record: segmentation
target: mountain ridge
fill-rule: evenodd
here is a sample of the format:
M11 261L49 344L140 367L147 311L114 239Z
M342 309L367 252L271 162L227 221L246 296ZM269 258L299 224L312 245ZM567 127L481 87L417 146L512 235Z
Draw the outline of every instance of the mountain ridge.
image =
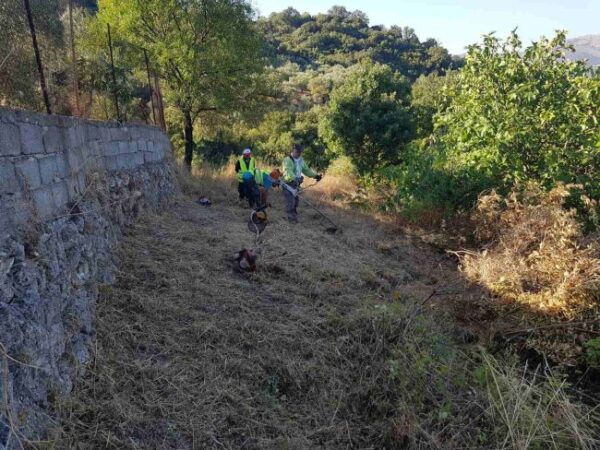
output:
M589 34L586 35L575 37L568 40L568 42L576 48L576 52L570 55L569 58L577 60L584 59L588 60L588 64L592 66L600 66L600 34Z

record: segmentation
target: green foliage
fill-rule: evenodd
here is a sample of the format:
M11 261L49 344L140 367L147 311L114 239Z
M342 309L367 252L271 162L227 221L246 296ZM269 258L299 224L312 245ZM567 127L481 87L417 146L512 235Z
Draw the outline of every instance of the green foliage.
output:
M134 50L129 53L133 67L143 68L143 54L142 49L146 49L153 64L167 84L166 100L178 109L184 122L186 154L185 161L190 166L194 149L193 132L194 123L203 112L222 109L234 110L238 104L255 95L258 80L256 76L262 69L263 62L260 56L260 40L252 21L252 7L245 1L228 2L215 0L155 0L124 2L117 0L100 0L96 26L102 30L107 22L113 27L115 38L124 40Z
M287 111L273 111L266 114L263 120L258 126L247 131L240 136L240 140L247 142L256 150L256 154L269 163L276 164L280 163L284 156L290 153L293 143L298 143L304 145L305 157L316 170L323 170L328 166L331 155L327 152L324 144L318 134L319 107L304 112L294 113Z
M340 150L325 143L318 131L321 118L327 111L334 90L346 82L349 75L357 71L359 61L379 61L391 68L391 72L399 71L412 80L422 74L436 72L442 73L455 64L446 51L432 39L421 43L411 28L370 26L367 16L359 11L349 11L342 7L334 7L326 14L313 15L300 13L292 8L258 20L258 27L262 32L266 41L265 50L273 65L266 77L269 81L269 94L263 96L262 109L252 108L253 117L246 116L240 125L237 139L255 148L258 154L273 162L278 161L288 152L293 141L304 144L307 159L319 170L324 170ZM371 110L373 122L382 118L390 122L372 131L374 135L383 129L394 133L392 122L399 118L397 105L407 106L408 79L402 79L401 86L392 87L387 94L400 89L396 102L392 99L378 101ZM397 156L399 148L392 148L407 138L400 132L401 139L394 135L384 151ZM348 130L338 129L339 133L352 132L355 123L347 121ZM388 137L382 136L373 146L379 149ZM221 126L225 129L230 128L230 124L225 120ZM389 114L383 117L386 106ZM356 109L360 100L356 98ZM378 114L373 110L380 107Z
M513 32L504 43L491 35L486 37L483 44L470 47L465 66L448 92L450 104L444 114L440 115L436 124L437 140L445 149L448 156L446 167L459 168L487 177L497 186L509 186L519 181L538 180L548 187L554 186L556 182L581 183L597 196L600 192L599 116L600 100L600 82L587 76L587 69L583 62L568 61L565 55L569 50L564 32L560 32L552 39L543 39L524 49L517 35Z
M87 18L89 25L82 34L79 43L80 58L78 62L78 72L80 89L85 93L91 93L89 112L92 117L103 120L113 120L117 117L114 102L114 91L116 90L121 115L124 121L147 121L152 113L149 106L151 92L147 84L145 74L136 69L135 58L135 50L131 48L125 40L117 38L113 39L113 55L115 63L115 74L116 86L113 85L112 72L106 30L94 23L94 18Z
M318 131L319 123L323 108L317 106L308 111L296 115L296 120L294 130L295 141L304 146L304 156L310 163L313 168L320 171L325 170L330 164L333 154L327 148L326 144L320 136Z
M411 88L411 104L415 118L416 134L417 137L425 137L430 135L433 131L433 117L439 111L444 110L448 103L448 99L444 94L445 89L448 89L449 85L456 81L457 71L452 71L443 76L436 73L432 73L428 75L422 75L416 79Z
M231 96L236 85L259 70L262 65L257 53L259 41L250 21L252 10L246 2L221 2L213 0L194 1L156 0L125 2L114 0L100 0L97 20L100 26L110 22L116 35L138 49L135 55L141 68L143 55L140 49L145 48L171 89L169 95L172 102L183 111L191 111L194 115L208 108L219 106Z
M370 62L365 60L348 77L343 84L335 89L319 126L319 133L327 144L336 154L350 156L360 173L367 174L385 165L399 160L401 147L410 141L413 135L413 125L411 119L409 103L409 86L407 80L387 66Z
M295 122L295 117L292 113L285 111L275 111L267 114L264 119L257 128L251 130L248 136L257 150L257 154L263 159L271 163L279 161L290 151L294 142L293 130Z
M19 107L23 107L41 111L43 107L42 97L39 91L39 81L30 32L22 0L1 0L0 5L0 104ZM30 3L42 60L44 65L46 80L53 107L58 103L58 90L65 82L65 57L59 53L63 45L63 25L60 19L60 15L63 9L61 0L32 0Z
M289 61L296 63L305 69L322 65L338 65L350 66L367 57L391 67L413 80L421 74L436 72L444 72L451 67L459 66L461 61L456 61L433 38L422 42L418 39L413 29L406 27L397 27L369 26L369 18L361 11L349 11L340 6L335 6L326 13L314 16L300 13L293 8L289 8L279 13L273 13L268 18L259 20L259 25L266 37L268 50L276 64L284 64Z
M595 338L590 340L589 340L584 344L586 351L586 360L588 364L592 367L600 368L600 338Z
M151 112L149 104L151 92L147 84L147 76L140 66L140 49L132 46L124 35L115 31L111 24L115 76L116 87L113 83L110 56L106 23L94 16L85 14L82 18L83 24L81 31L76 33L79 58L77 67L80 88L84 93L89 94L89 104L85 113L97 119L104 120L114 120L117 116L114 101L115 90L118 99L121 117L124 121L145 122L150 118Z
M216 166L221 166L227 163L230 159L232 155L238 155L240 150L240 146L233 143L225 142L222 140L213 141L204 139L199 142L196 147L197 153L201 156L202 160L210 163Z
M350 158L346 156L341 156L332 160L327 169L327 174L330 175L342 177L349 177L352 179L358 178L358 174L355 166Z
M596 199L600 197L600 129L599 125L600 81L591 77L583 63L566 60L565 53L569 51L564 33L560 32L552 39L543 39L523 49L517 35L513 32L505 42L491 35L486 37L483 44L470 47L465 66L443 90L444 97L439 106L432 140L413 146L400 166L388 169L385 174L398 184L398 196L395 200L402 209L437 208L450 212L463 208L470 208L481 191L491 188L505 191L515 184L532 180L550 188L560 182L581 184L587 194ZM427 102L414 95L412 99L428 107Z
M77 0L73 1L74 6L75 5L85 9L91 12L96 12L98 9L98 1L96 0Z

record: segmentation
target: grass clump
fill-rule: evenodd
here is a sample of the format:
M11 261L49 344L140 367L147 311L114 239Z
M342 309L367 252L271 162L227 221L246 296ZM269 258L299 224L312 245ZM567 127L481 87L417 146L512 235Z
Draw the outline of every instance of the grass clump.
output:
M565 449L569 448L594 449L599 444L597 431L600 424L596 409L574 401L568 396L569 386L563 381L554 377L548 369L542 374L539 366L533 370L520 369L517 364L502 364L486 353L481 355L483 364L478 372L479 385L485 389L487 406L486 415L491 424L492 440L495 449Z

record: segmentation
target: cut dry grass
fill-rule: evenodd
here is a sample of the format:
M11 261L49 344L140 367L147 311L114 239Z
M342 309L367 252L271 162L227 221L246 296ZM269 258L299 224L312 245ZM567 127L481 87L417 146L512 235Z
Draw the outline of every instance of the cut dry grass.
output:
M205 208L184 197L161 215L147 215L125 235L119 252L120 268L115 285L101 288L97 314L98 338L94 358L71 400L55 405L63 423L55 448L174 449L293 449L498 448L512 428L499 417L484 388L476 388L477 367L484 363L467 357L459 342L466 334L439 315L429 316L423 306L432 293L458 281L444 269L441 258L413 245L405 236L389 234L375 223L346 212L326 211L342 223L343 235L327 235L317 217L301 209L301 225L293 227L281 218L281 193L272 194L276 212L269 213L272 222L260 239L259 271L244 276L232 271L226 257L241 248L256 245L245 225L246 210L237 205L235 189L219 175L205 174L202 179L181 178L182 189L191 196L209 195L214 206ZM583 440L591 442L585 413L575 415ZM533 408L532 421L545 421L552 412ZM574 447L581 440L565 433L565 441ZM552 443L552 435L535 443Z

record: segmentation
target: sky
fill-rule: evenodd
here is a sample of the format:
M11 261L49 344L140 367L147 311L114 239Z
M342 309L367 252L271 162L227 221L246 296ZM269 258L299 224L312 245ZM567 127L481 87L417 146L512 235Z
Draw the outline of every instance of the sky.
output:
M434 38L440 42L454 54L463 54L467 45L480 41L483 34L494 31L501 37L505 37L513 29L518 27L518 33L524 43L537 40L541 35L552 36L555 29L567 29L569 38L600 33L600 0L419 0L250 0L264 17L291 6L299 11L312 13L325 12L333 5L341 5L352 11L358 9L369 15L371 25L391 25L408 26L414 29L420 39Z

